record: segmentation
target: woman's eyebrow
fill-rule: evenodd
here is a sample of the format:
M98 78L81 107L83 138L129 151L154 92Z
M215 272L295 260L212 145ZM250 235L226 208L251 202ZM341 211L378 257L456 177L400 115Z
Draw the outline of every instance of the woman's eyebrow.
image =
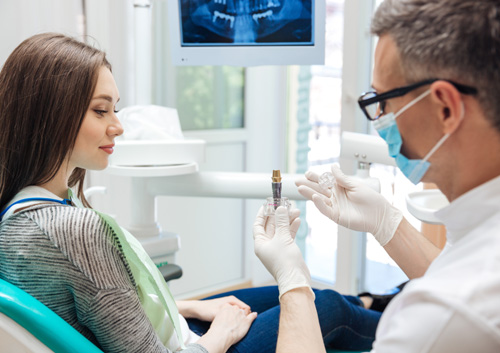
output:
M109 101L111 103L113 102L113 98L110 96L105 94L101 94L101 95L96 96L92 98L92 100L99 99L103 99ZM119 102L120 98L118 98L116 102L117 103Z

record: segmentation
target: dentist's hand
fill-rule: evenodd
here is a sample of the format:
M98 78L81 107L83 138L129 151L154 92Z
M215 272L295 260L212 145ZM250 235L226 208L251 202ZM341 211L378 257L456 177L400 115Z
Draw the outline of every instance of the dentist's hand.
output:
M381 195L359 180L345 175L340 169L338 165L334 164L331 168L332 173L336 181L331 190L326 190L320 187L318 183L319 176L313 172L309 171L305 174L306 178L302 178L296 181L299 193L308 199L313 201L319 211L340 225L353 230L372 233L379 243L384 246L391 240L403 217L401 211L394 207Z
M294 240L297 231L300 225L299 211L294 209L289 217L286 207L279 207L276 209L275 216L268 217L264 216L264 209L262 206L256 218L253 229L255 252L268 271L272 274L279 286L280 298L285 293L293 289L301 287L306 287L311 290L310 281L311 283L310 273L304 261L301 253L297 245Z

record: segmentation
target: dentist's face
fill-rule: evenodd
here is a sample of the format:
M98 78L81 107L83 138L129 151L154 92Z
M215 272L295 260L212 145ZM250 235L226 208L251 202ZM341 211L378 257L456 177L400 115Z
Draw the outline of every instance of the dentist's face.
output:
M123 129L115 113L116 105L119 99L119 93L112 74L109 69L101 66L94 94L78 134L73 151L70 157L69 163L72 168L76 167L93 170L100 170L107 167L109 155L113 154L114 138L122 134Z
M429 122L428 99L424 99L407 110L396 120L403 142L401 150L402 154L410 159L417 159L422 158L432 147L432 141L430 146L427 145L426 133ZM386 34L380 37L375 50L374 62L373 81L372 86L379 93L381 93L410 84L404 78L399 52L395 42L390 35ZM403 96L386 100L386 104L384 110L387 113L391 112L396 113L407 104L426 90L429 86L425 86L409 93Z

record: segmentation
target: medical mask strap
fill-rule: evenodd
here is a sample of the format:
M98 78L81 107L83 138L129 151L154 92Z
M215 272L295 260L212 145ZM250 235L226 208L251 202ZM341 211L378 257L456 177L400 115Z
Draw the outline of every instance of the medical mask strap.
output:
M432 92L429 90L428 90L426 91L411 101L395 114L394 119L395 119L404 112L412 106L424 98L429 94Z
M435 152L447 139L450 135L449 133L447 134L445 134L438 142L428 153L422 160L422 162L424 162L428 160Z

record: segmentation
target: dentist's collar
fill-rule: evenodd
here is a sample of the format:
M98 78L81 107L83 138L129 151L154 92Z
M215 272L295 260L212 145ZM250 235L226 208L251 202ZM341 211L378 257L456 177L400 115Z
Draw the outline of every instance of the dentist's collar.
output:
M460 239L470 230L476 227L481 223L498 212L500 196L500 176L495 178L475 188L462 195L447 206L435 213L435 216L446 226L447 232L447 238L450 243L454 243Z

